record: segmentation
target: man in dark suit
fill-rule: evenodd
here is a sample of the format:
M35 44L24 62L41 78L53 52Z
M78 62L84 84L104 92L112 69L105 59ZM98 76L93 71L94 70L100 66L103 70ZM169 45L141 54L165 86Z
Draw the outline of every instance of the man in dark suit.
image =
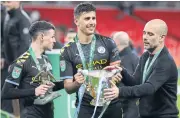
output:
M126 68L130 74L133 74L135 70L139 60L139 57L134 53L133 53L131 48L130 47L130 40L129 36L126 32L120 31L121 32L116 32L113 36L113 40L114 40L120 52L119 54L121 59L121 62L122 66ZM123 118L138 118L139 113L137 104L136 103L138 99L137 98L135 99L124 99L122 103L123 109ZM122 86L122 83L121 84Z
M9 65L17 58L27 50L28 50L29 46L31 41L28 29L29 28L31 23L29 18L22 8L21 3L20 1L3 1L2 4L5 8L7 12L7 14L5 11L5 17L2 24L3 27L1 28L3 37L1 57L0 61L2 66L3 64L3 68L1 66L1 69L3 69L2 83L3 86L6 76L7 78L7 73ZM19 110L18 106L19 106L18 100L9 100L2 100L2 106L1 104L2 109L6 111L12 113L14 110L14 115L17 116L19 115ZM10 104L13 104L13 108L12 110L12 105Z
M127 69L130 74L133 74L135 70L139 60L139 58L136 54L132 52L132 50L130 46L130 40L129 36L126 32L120 31L121 32L116 32L113 37L113 39L115 42L120 52L119 54L121 58L121 63L123 66L124 67Z
M159 19L153 19L146 24L143 31L143 37L144 47L147 51L141 56L140 60L135 72L132 76L127 72L125 68L118 67L112 66L104 69L116 68L120 69L123 77L122 81L130 86L125 86L118 88L111 81L112 88L103 90L106 92L104 94L106 99L113 99L118 97L121 98L125 97L126 98L139 98L139 110L141 118L178 118L178 110L176 105L177 97L177 86L178 74L176 65L172 57L167 49L164 44L165 38L167 34L168 29L166 23Z
M0 61L1 67L0 65L1 71L1 79L0 77L1 81L1 91L4 84L6 78L8 74L8 65L6 61L5 62L5 57L3 44L4 44L3 32L4 24L3 26L6 14L6 10L4 6L1 4L1 39L0 37L1 43L1 54ZM12 100L1 100L1 110L5 111L9 113L13 113L12 102Z
M6 63L10 64L17 58L26 51L27 51L30 45L31 39L30 37L28 28L30 27L31 23L30 19L26 12L23 9L20 1L5 1L1 3L3 4L2 5L6 7L7 13L5 17L3 31L3 36L4 44L3 42L4 52L4 56Z

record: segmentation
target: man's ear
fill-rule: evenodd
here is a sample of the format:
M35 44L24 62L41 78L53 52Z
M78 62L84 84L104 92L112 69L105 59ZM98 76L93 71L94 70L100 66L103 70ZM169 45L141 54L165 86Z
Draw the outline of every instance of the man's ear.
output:
M44 34L42 32L40 35L40 39L43 40L44 36Z
M40 41L42 41L44 36L43 33L39 33L37 36L37 39Z
M160 38L160 42L163 42L164 41L166 36L165 35L161 35Z
M74 23L77 25L75 26L79 26L78 18L74 18Z

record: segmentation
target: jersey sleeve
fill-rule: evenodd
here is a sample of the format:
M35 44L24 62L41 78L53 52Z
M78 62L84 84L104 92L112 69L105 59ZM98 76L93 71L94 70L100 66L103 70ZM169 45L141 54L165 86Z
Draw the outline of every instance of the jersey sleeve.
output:
M69 57L67 49L69 48L63 48L61 49L60 64L60 75L61 79L73 79L73 67Z
M22 64L19 64L15 62L15 63L12 64L9 68L8 72L9 74L5 81L9 83L14 85L19 86L23 72L23 68Z
M115 40L113 40L109 38L108 40L107 38L107 42L106 42L109 50L110 56L110 62L115 62L119 60L120 60L119 51L117 47L115 42L113 41Z

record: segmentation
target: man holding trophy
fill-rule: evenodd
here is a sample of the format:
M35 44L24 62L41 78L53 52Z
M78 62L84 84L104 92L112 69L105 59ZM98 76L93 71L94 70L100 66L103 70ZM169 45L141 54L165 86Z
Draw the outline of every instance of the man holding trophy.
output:
M134 74L130 75L125 68L123 68L116 66L109 66L104 69L120 69L121 73L123 77L122 81L129 86L125 86L118 88L115 84L111 82L113 87L104 90L104 95L106 99L110 100L120 98L139 98L139 108L140 118L178 118L178 111L176 103L177 101L177 91L178 71L176 65L173 58L169 52L165 45L165 38L167 35L168 29L167 25L163 20L159 19L153 19L148 22L145 26L143 32L143 37L144 47L147 51L143 53L141 57L138 65Z
M20 103L23 108L21 108L21 118L53 118L53 99L54 99L60 96L59 93L53 91L59 90L63 88L63 82L55 81L55 80L51 73L52 68L50 63L45 55L43 55L44 51L47 50L51 50L53 47L55 41L55 28L52 24L45 21L38 21L34 23L33 23L29 29L29 34L31 35L32 41L32 42L29 49L23 54L13 62L9 69L9 75L6 80L4 87L3 85L2 95L2 99L15 99L19 98L20 99Z
M100 117L107 118L122 118L122 110L120 100L116 99L108 103L104 99L102 91L103 87L107 88L108 86L107 78L112 77L112 76L116 78L120 75L116 74L116 72L112 73L103 71L94 71L97 70L101 70L105 67L111 65L119 64L119 52L114 41L111 39L94 33L96 26L96 8L90 3L81 3L74 9L74 21L77 26L77 33L76 37L67 44L61 49L61 58L60 62L61 68L60 70L61 76L64 80L64 88L66 89L67 93L71 94L75 92L77 93L77 97L76 104L77 110L74 117L82 118L86 117L87 118L96 118ZM102 112L104 115L102 116Z

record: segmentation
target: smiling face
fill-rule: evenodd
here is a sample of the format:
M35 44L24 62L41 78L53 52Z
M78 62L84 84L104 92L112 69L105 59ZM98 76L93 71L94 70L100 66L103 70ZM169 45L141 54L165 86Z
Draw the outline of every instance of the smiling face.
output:
M96 12L92 11L88 12L85 12L81 13L81 15L79 17L75 18L75 23L77 26L78 30L82 32L83 33L88 36L89 35L90 35L94 34L96 27Z
M42 43L41 43L44 50L52 50L55 42L56 42L55 37L55 31L52 29L51 29L47 31L43 34L42 39Z

